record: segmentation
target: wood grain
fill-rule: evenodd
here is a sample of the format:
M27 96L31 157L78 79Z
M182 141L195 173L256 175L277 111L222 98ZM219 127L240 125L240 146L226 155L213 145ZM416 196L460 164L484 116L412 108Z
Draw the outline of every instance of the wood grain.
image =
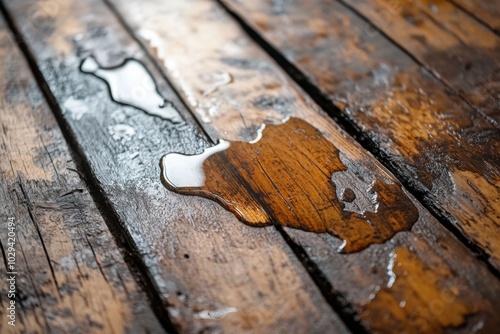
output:
M497 2L493 1L485 0L450 0L454 3L462 8L470 14L470 15L475 17L493 30L498 34L500 33L500 7Z
M178 331L190 333L207 332L339 332L346 332L345 327L326 302L302 265L274 228L256 229L240 224L233 215L207 199L183 197L162 187L158 163L162 155L172 151L192 154L201 152L209 143L193 124L175 124L147 114L141 110L117 104L111 100L105 82L79 71L80 62L92 54L103 67L119 65L127 58L133 57L144 63L156 82L162 97L171 102L190 123L195 123L167 84L138 46L101 2L90 1L60 1L51 11L44 1L17 1L8 3L9 13L21 31L50 90L61 110L57 112L94 178L93 183L106 198L109 209L116 218L116 228L123 229L135 254L139 256L146 270L143 274L151 279L151 289L155 290L166 313ZM33 21L38 24L33 30Z
M221 138L233 141L250 141L256 139L262 122L278 123L289 115L300 118L313 126L340 151L339 155L347 171L342 177L332 178L333 182L345 182L366 190L374 179L387 179L398 185L397 180L328 118L299 90L270 57L253 42L216 2L201 0L160 2L156 1L140 2L114 0L114 8L149 49L207 132L215 139ZM385 319L396 324L403 316L416 319L393 327L385 327L386 331L398 332L401 325L407 332L444 332L452 328L457 331L470 332L476 326L491 329L498 325L495 316L495 305L499 291L498 280L479 261L408 194L419 213L419 218L410 232L401 232L384 244L373 245L360 252L346 255L337 253L342 241L327 234L317 234L286 228L286 235L295 246L295 250L324 289L325 295L335 300L337 307L356 316L365 328L378 333ZM213 88L213 83L203 80L215 73L231 76L231 81ZM393 268L394 254L401 260L401 264L412 276L405 279L405 273ZM435 310L434 303L448 307L453 303L457 303L449 316ZM415 299L420 286L427 290ZM441 295L448 297L447 301L441 301ZM442 271L436 269L441 265L446 266ZM250 6L257 2L244 2ZM187 197L192 202L197 197ZM290 149L290 155L298 154ZM304 15L312 14L303 10Z
M335 117L341 117L366 144L383 159L406 185L422 198L428 207L489 256L489 263L500 269L500 237L498 233L500 210L499 142L500 132L481 117L461 99L420 68L414 61L349 10L333 1L294 1L286 6L275 8L267 0L248 2L225 1L284 55L283 61L293 63L306 79L316 85L317 93L321 95L325 105Z
M340 0L357 11L424 66L468 101L490 121L498 127L500 126L500 106L498 102L500 91L500 37L477 21L448 0L402 1L378 0Z
M60 130L15 42L11 39L2 19L0 19L0 122L2 129L0 133L0 204L0 241L5 260L8 248L7 223L9 218L13 218L17 231L15 270L8 270L4 261L0 266L1 281L0 286L0 333L164 333L150 306L145 294L139 287L124 261L119 249L79 176ZM11 271L16 271L16 318L15 327L8 325L7 310L8 303L6 278Z

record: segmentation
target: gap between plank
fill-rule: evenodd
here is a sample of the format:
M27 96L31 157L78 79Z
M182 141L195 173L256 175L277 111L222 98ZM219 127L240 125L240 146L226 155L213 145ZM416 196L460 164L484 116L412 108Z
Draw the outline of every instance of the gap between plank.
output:
M35 60L31 52L14 21L12 19L3 1L0 1L0 10L15 41L22 52L28 64L40 90L41 90L48 105L52 111L64 137L79 173L87 187L94 202L114 238L129 269L136 278L143 290L147 295L150 301L150 305L159 321L168 333L177 333L178 331L171 321L164 302L160 296L160 292L149 272L138 251L135 247L131 236L123 228L118 214L104 194L104 191L95 175L92 171L89 161L85 157L82 147L78 144L75 134L63 116L62 112L46 81L37 65Z
M312 83L302 71L289 61L261 35L256 31L240 16L219 0L215 0L222 7L235 19L251 38L269 54L298 85L331 117L341 128L358 141L362 147L374 155L378 161L392 173L413 196L447 229L463 244L474 254L476 258L485 264L491 273L500 279L500 272L488 262L489 256L478 245L467 239L457 227L456 219L449 213L435 205L433 199L429 197L426 190L409 177L404 175L401 171L397 163L392 162L389 156L381 150L373 139L372 139L349 119L317 86Z
M301 246L294 241L279 224L275 223L274 225L276 229L281 235L287 244L292 250L295 255L300 261L305 268L309 275L316 285L327 302L342 320L347 327L354 333L359 334L365 334L369 333L368 329L363 325L358 314L352 305L347 300L341 292L335 290L319 267L309 256L302 246Z

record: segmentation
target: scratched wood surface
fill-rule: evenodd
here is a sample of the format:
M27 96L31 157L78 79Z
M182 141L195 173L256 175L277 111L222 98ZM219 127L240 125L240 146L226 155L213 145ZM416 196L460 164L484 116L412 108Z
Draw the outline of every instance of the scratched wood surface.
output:
M160 179L159 160L166 153L173 151L189 154L200 152L208 143L194 125L178 124L148 115L144 111L112 102L106 84L94 76L80 72L79 65L92 53L98 62L108 66L120 64L125 58L133 57L143 62L153 75L163 96L174 104L191 124L196 124L186 113L181 103L144 55L142 51L104 5L101 1L61 2L57 7L42 11L46 4L42 1L18 1L8 3L8 11L24 36L59 109L56 113L69 128L71 139L89 168L95 186L105 197L112 221L126 236L148 288L158 295L153 301L161 320L165 322L168 330L193 333L202 332L289 332L295 330L305 332L345 332L345 327L333 311L292 251L274 228L258 229L242 226L233 215L211 201L199 198L188 198L169 191L162 186ZM38 17L37 26L33 28L33 17Z
M500 132L462 99L430 75L402 51L347 8L335 1L293 1L287 6L275 7L267 0L247 2L224 1L284 55L280 60L294 64L302 73L314 86L309 83L304 84L320 103L336 117L341 117L345 125L356 135L416 194L444 222L485 254L492 266L500 268L499 200L500 196L500 162L498 158ZM492 66L486 58L484 66ZM439 58L443 55L436 53L435 58ZM391 23L397 20L393 14ZM312 47L303 48L304 43ZM462 66L456 71L461 73Z
M395 32L413 53L379 34L349 8L334 1L222 1L254 29L250 36L217 0L127 1L3 0L11 27L25 43L24 51L62 129L58 129L19 52L10 54L16 65L6 71L3 105L17 106L1 117L4 133L20 139L4 140L9 159L0 164L22 176L5 184L26 196L20 200L4 190L3 195L20 217L40 219L30 233L42 244L23 242L35 249L21 270L51 282L51 288L26 288L27 312L36 313L22 318L25 332L150 332L252 332L497 333L500 284L493 267L499 264L498 215L498 131L495 127L494 84L479 93L485 99L473 100L456 78L466 74L445 72L437 60L424 64L433 76L417 64L421 50L403 38L405 32ZM477 9L476 17L440 0L442 31L434 27L433 35L446 39L456 28L455 15L464 22L467 50L495 40L476 19L485 16ZM58 291L59 281L72 283L81 276L69 274L71 255L80 270L88 270L87 279L73 295L50 299ZM100 289L108 302L97 315L89 305L76 317L67 311L68 302L74 309L82 300L97 300L88 287ZM101 215L125 249L126 259L149 297L135 284ZM494 70L494 42L489 59L478 52L476 71ZM38 93L28 99L33 106L22 109L23 126L18 130L14 117L24 105L14 96ZM48 252L54 259L52 277L49 263L28 263ZM47 207L36 203L49 200L51 207L64 207L45 220ZM31 85L19 84L12 77L20 71L30 78ZM90 247L93 258L83 260L96 274L76 261ZM51 303L47 314L32 301L35 297ZM490 268L474 255L478 248L489 256ZM421 2L428 19L437 11L430 3ZM466 33L479 32L488 37L482 42L473 41ZM343 1L351 6L382 4L375 1ZM79 158L73 163L60 131ZM52 241L53 233L70 230L70 236ZM434 213L430 212L400 184L400 180ZM410 7L411 15L420 17L423 7ZM71 171L76 163L86 185ZM37 173L27 176L21 173L28 166ZM409 28L410 33L424 34L423 28ZM82 215L93 223L81 227ZM67 205L78 206L77 213L65 209ZM272 49L261 37L273 42Z
M14 218L17 230L15 270L8 270L3 260L0 266L1 281L0 286L0 333L164 333L163 329L153 313L145 294L139 287L124 261L121 253L80 177L60 130L27 64L0 17L0 121L2 128L0 135L0 228L0 240L4 260L8 254L7 223L10 217ZM16 271L16 318L15 327L9 325L7 315L8 300L7 272Z
M333 174L330 179L341 189L343 181L366 193L372 180L385 179L398 183L381 165L324 115L318 109L291 81L262 49L255 44L217 3L203 0L159 2L116 1L112 2L116 10L158 62L208 134L214 139L221 138L231 141L245 141L258 139L258 129L263 120L273 124L273 128L280 127L279 122L289 116L301 118L316 128L339 150L342 162L347 167L345 173ZM444 332L450 326L468 332L478 323L466 321L468 310L477 309L473 304L483 304L489 292L480 292L481 282L474 283L475 277L464 275L463 266L471 266L496 288L498 283L495 277L458 242L427 212L410 195L410 203L402 204L408 212L412 205L418 208L419 218L410 232L397 233L390 243L375 245L357 253L346 255L336 253L342 246L340 240L324 234L313 234L286 227L286 233L299 247L304 262L317 266L310 270L325 279L334 293L324 292L329 296L338 312L349 310L364 328L379 332L390 323L398 323L400 327L394 327L394 331L411 331ZM472 304L458 302L448 316L427 312L436 296L447 291L443 286L463 281L461 294L470 296ZM270 193L288 200L292 211L297 212L293 196L285 192L288 187L280 187L286 166L293 170L293 160L297 159L306 166L309 161L298 156L297 151L289 150L291 155L282 166L269 169L275 173L267 176L279 191ZM420 282L422 290L417 286L412 287L411 279L403 279L393 285L387 270L395 262L403 277L414 271L414 276L425 277ZM494 297L484 309L485 323L488 331L496 326ZM242 164L239 181L246 185L253 174L251 164ZM207 79L218 73L231 78L213 88L214 83ZM275 217L274 223L284 226L293 219ZM215 192L208 189L217 197L231 196L234 191ZM287 139L294 142L292 134L286 136L285 131L280 135L286 148ZM408 318L414 319L401 324L396 319ZM266 152L264 147L253 152L258 155ZM224 198L233 203L239 200L234 197ZM215 182L229 182L227 176ZM221 160L228 162L235 159L231 156ZM272 204L264 200L272 213ZM350 307L342 308L340 300ZM436 239L446 244L435 245ZM317 184L326 181L317 177ZM442 265L444 271L435 271ZM220 160L216 165L225 167ZM261 136L267 136L265 128ZM357 275L348 275L353 270Z

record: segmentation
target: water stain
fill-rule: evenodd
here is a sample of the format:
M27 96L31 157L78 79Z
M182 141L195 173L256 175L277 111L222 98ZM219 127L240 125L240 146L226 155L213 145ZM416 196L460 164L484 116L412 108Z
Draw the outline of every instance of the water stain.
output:
M128 59L118 66L105 68L99 65L94 57L90 56L81 63L80 69L82 72L92 74L105 81L108 85L112 99L116 102L137 108L151 115L159 117L177 123L184 121L178 111L171 102L163 98L158 91L154 80L144 65L140 62L134 59Z
M221 141L215 146L207 149L200 155L189 156L176 153L167 154L161 161L163 182L167 188L182 194L203 196L214 200L233 213L243 222L252 226L266 226L274 224L319 233L329 233L343 240L343 247L338 251L349 252L358 251L374 243L383 243L399 231L408 230L418 218L418 210L399 185L387 180L374 179L365 187L358 186L367 180L354 180L356 172L348 177L349 171L343 162L337 148L309 123L297 118L291 118L281 125L269 125L260 129L260 135L250 143ZM342 179L353 182L338 182Z

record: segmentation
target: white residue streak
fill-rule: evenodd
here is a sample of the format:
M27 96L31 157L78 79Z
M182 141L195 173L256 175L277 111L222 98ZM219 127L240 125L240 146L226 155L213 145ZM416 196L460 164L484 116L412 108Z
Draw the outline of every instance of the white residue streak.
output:
M262 137L262 134L266 126L266 124L262 124L257 130L257 134L256 138L249 142L251 144L257 143Z
M391 252L389 262L387 268L387 274L389 277L389 279L387 283L387 287L390 288L392 287L395 282L396 279L396 275L393 270L394 269L395 261L397 257L397 255L393 252Z
M226 315L237 312L237 309L234 307L226 307L228 308L224 308L212 311L205 310L195 313L194 316L195 319L214 320L218 320L224 318Z
M108 131L114 140L125 142L126 142L132 139L136 132L134 128L128 125L124 124L116 124L118 125L110 126L108 127Z
M80 100L75 99L72 97L68 97L63 104L63 113L65 113L69 112L71 116L72 119L76 120L80 120L84 114L88 112L89 110L86 105L85 103Z
M345 247L347 243L347 241L345 240L343 240L342 244L338 247L336 251L339 253L341 253Z
M189 156L177 153L170 153L163 157L161 161L163 176L166 182L168 182L171 186L176 188L197 187L202 187L205 183L205 174L203 168L203 162L211 156L219 152L226 150L230 146L230 142L221 139L219 144L204 150L203 154Z

